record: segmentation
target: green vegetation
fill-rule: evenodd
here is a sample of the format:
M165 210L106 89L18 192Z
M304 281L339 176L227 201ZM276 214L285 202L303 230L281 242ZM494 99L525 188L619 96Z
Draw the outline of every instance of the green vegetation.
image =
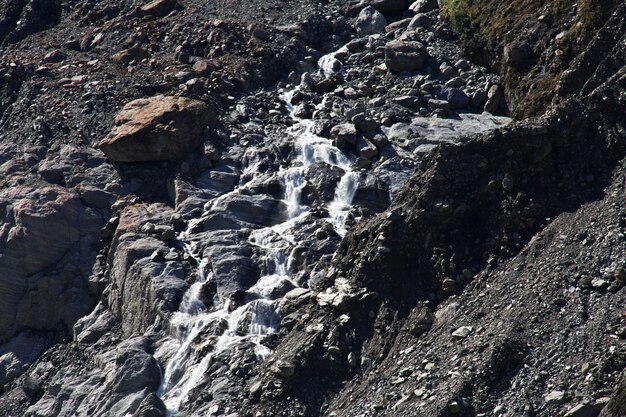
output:
M457 31L464 49L476 61L501 73L505 81L505 88L515 116L522 118L542 113L550 103L561 74L576 56L580 53L617 7L619 0L442 0L442 15L450 21ZM550 38L541 39L542 55L536 58L541 68L541 72L532 67L516 70L506 66L503 59L504 46L513 41L523 39L527 35L526 30L540 20L550 29L552 38L556 33L564 33L556 46Z

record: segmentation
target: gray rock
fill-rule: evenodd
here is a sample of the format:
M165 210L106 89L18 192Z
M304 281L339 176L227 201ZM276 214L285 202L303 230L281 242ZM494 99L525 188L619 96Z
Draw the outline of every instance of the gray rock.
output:
M401 41L391 41L385 47L385 64L389 70L398 72L407 71L413 71L422 68L427 55L424 45L418 42L410 41L405 42Z
M362 37L378 33L384 32L387 22L382 13L381 13L371 6L366 6L359 14L355 21L354 26L358 35Z
M418 13L426 13L430 11L434 10L438 8L438 4L437 0L416 0L409 6L409 10Z
M452 338L456 340L460 340L465 338L470 335L473 331L474 330L472 326L461 326L452 333Z
M404 107L411 109L418 109L421 105L421 101L420 97L412 96L401 96L393 99L394 102Z
M602 411L606 406L611 398L603 397L589 403L582 403L577 405L572 408L566 413L564 417L598 417Z
M449 102L445 100L430 99L428 102L428 107L433 110L435 110L440 109L445 111L449 111L451 107Z
M370 5L380 12L384 14L394 14L399 13L407 9L407 0L362 0L361 3L362 4Z
M344 142L352 145L356 145L358 136L356 128L353 123L344 123L346 124L335 125L331 130L331 136L338 142Z
M484 106L484 111L491 113L495 113L499 110L503 94L502 89L499 85L493 85L488 89L487 99Z
M281 378L286 379L294 375L295 373L295 369L294 365L286 361L282 360L277 360L271 367L272 372L277 376Z
M0 317L0 342L5 341L21 327L28 327L40 329L56 329L59 323L65 323L70 327L81 317L89 313L95 304L84 277L90 276L96 254L93 250L100 238L101 216L91 209L84 206L76 195L60 187L52 186L34 189L24 186L17 189L8 188L0 191L0 255L0 297L2 301L2 313Z
M548 404L562 404L565 402L566 398L566 393L563 391L558 390L554 390L544 396L544 401Z
M370 159L374 157L378 154L378 150L376 146L367 139L359 136L357 143L357 151L361 157Z
M407 27L407 31L417 31L420 29L427 29L431 27L433 23L431 19L427 14L419 13L412 18Z
M74 325L74 339L78 342L88 344L97 342L98 340L112 328L115 323L115 319L112 314L108 311L101 302L90 315L84 317Z

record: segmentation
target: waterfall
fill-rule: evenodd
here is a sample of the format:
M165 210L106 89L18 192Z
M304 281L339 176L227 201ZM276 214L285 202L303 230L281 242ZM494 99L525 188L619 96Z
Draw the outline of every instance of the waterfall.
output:
M188 245L185 250L198 264L198 278L185 295L179 311L173 314L170 319L171 328L178 343L176 351L167 362L158 394L166 405L169 417L176 414L192 389L202 382L203 378L215 355L245 340L254 342L257 357L266 357L271 351L260 343L262 337L277 330L280 320L277 310L277 300L272 299L276 289L287 281L292 286L297 286L290 278L289 256L296 242L292 232L300 217L305 216L310 212L310 208L302 204L301 195L306 183L305 175L307 168L316 163L322 162L342 169L344 173L337 185L333 201L328 204L329 220L339 235L343 236L346 232L345 223L358 183L358 174L350 170L351 160L328 139L315 135L312 131L313 123L309 120L301 120L294 117L296 123L288 129L288 134L295 139L294 145L295 157L287 168L281 167L277 175L284 192L283 201L287 208L287 220L281 224L252 231L248 242L264 253L266 274L247 290L251 300L231 311L227 303L216 311L207 312L201 299L202 286L212 277L206 261ZM220 336L202 343L198 340L206 329L217 321L225 321L228 325ZM337 66L333 53L320 59L320 74L325 75ZM189 236L185 231L179 238L184 242ZM211 206L216 206L222 199L216 198ZM198 358L196 352L206 352L203 357ZM283 97L287 98L294 92L287 92ZM196 226L192 221L188 230ZM246 327L242 336L241 326Z

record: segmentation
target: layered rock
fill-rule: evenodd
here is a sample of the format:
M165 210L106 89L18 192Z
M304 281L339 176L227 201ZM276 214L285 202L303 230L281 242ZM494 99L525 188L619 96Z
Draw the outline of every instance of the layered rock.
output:
M94 302L87 286L87 279L90 275L96 254L96 246L102 221L98 213L82 205L78 196L59 187L50 186L39 189L6 190L0 198L2 228L0 230L0 294L3 299L0 318L0 340L5 340L24 325L35 329L50 330L56 328L60 322L68 328L93 307Z

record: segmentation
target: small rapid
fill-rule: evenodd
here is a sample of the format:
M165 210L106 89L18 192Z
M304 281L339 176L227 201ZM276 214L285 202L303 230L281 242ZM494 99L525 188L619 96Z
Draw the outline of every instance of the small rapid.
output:
M193 247L185 243L194 225L192 221L188 230L180 235L186 251L197 263L197 280L187 291L178 311L171 316L172 342L176 347L166 364L158 393L164 402L169 416L177 414L191 391L201 382L214 357L238 343L249 342L254 344L257 357L263 358L272 352L260 343L263 337L276 331L280 323L278 308L280 297L275 296L277 288L287 283L291 287L299 286L293 281L292 252L297 243L294 234L300 219L310 214L311 208L302 203L302 192L306 184L306 171L311 165L322 162L342 170L343 174L337 184L332 201L327 204L328 220L341 237L346 234L346 222L353 198L358 187L359 175L351 169L352 161L328 139L313 134L313 121L297 119L292 113L295 123L286 131L294 141L294 155L289 166L279 168L277 176L283 190L283 202L287 211L285 221L273 226L251 230L248 243L263 253L265 274L247 291L246 303L234 307L226 300L221 308L211 312L207 311L201 298L202 289L213 277L207 261ZM333 54L329 54L319 60L320 75L324 76L333 71L341 71ZM209 327L219 321L226 321L227 327L217 338L203 337ZM286 103L296 90L283 94Z

